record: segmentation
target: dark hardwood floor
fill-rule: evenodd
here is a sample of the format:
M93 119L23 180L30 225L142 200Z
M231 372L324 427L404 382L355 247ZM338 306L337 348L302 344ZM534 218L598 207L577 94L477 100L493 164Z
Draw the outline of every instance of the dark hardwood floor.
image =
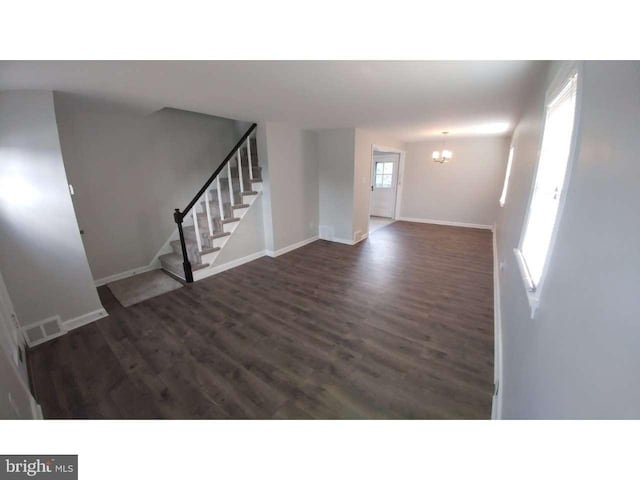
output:
M397 222L376 232L355 247L320 240L275 259L266 257L125 309L120 305L105 287L98 290L109 316L33 349L29 354L34 386L46 418L171 418L194 419L257 418L295 419L390 418L402 419L489 418L492 398L493 350L492 240L490 231L413 223Z

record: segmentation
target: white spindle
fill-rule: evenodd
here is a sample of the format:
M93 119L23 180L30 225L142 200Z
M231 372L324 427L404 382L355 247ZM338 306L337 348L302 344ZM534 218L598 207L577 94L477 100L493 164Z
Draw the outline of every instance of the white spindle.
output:
M251 141L250 135L247 141L247 153L249 169L249 176L250 180L253 180L252 160L251 159L251 149L250 145L251 145L250 139Z
M198 250L200 252L202 252L201 237L200 237L198 221L197 216L196 207L192 208L192 213L195 233Z
M221 189L220 176L218 176L217 179L217 193L220 216L220 220L224 220L224 211L222 199Z
M244 192L243 177L241 162L241 157L240 150L238 150L237 155L237 160L239 176L240 192Z
M231 162L229 162L228 164L227 162L228 172L228 181L230 196L231 205L232 207L235 205L233 187L232 181L231 166Z
M208 226L210 235L213 235L213 230L212 219L210 209L210 201L209 194L208 190L206 191L205 192L205 202L207 218Z

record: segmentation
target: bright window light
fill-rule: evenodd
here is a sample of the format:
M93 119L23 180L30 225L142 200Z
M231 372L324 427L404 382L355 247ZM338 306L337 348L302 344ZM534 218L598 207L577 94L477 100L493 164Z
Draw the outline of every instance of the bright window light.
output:
M375 188L392 188L393 170L393 162L376 162L375 167Z
M514 147L511 147L509 153L506 170L504 182L502 192L499 201L500 206L503 207L505 204L507 195L508 187L512 164L514 152Z
M576 102L577 74L574 74L553 100L547 104L541 152L536 173L534 188L529 207L528 214L520 247L516 254L530 291L534 292L538 289L548 257L551 242L556 223L560 201L563 195L574 125Z

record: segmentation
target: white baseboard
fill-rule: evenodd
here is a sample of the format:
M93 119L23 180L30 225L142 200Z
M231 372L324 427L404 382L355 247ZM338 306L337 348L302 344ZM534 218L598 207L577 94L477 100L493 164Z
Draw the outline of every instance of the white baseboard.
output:
M337 237L328 237L320 236L320 239L323 240L339 243L349 245L353 245L356 243L352 240L339 238Z
M354 245L368 238L369 234L369 232L367 232L365 233L360 235L360 236L359 240L353 242Z
M500 269L497 244L497 233L495 227L493 229L493 273L494 295L494 382L497 387L497 392L494 392L491 419L502 419L503 378L502 373L502 332L501 313L500 290Z
M400 217L396 220L402 221L418 223L423 223L440 225L460 227L482 229L489 230L493 230L493 226L489 225L459 222L448 221L431 219L418 218L404 217Z
M78 328L108 316L107 311L103 308L102 308L71 319L67 320L63 322L63 326L67 332L74 329Z
M109 283L127 278L142 273L157 269L160 267L152 261L150 264L122 272L98 279L94 281L95 286L98 287Z
M267 250L266 253L269 256L274 258L304 246L314 242L318 240L320 236L316 235L306 239L274 251Z
M268 254L266 250L263 250L231 261L223 264L199 270L193 271L194 281L200 280L239 266L265 256Z

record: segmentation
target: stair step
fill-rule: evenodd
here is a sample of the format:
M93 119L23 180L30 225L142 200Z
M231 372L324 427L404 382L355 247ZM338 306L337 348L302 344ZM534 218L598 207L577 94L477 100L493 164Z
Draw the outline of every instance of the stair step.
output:
M178 271L181 272L183 271L183 261L182 256L175 253L168 253L159 257L160 262L175 268L178 267ZM209 264L205 263L196 264L192 263L191 265L192 271L200 270L209 266Z
M203 247L199 255L204 255L218 251L221 248L215 247ZM180 240L175 240L170 242L171 246L176 251L181 251L181 247ZM188 239L184 239L187 246L195 246L197 245L195 241Z
M227 224L236 222L240 221L240 218L228 218L230 219L226 219L222 220L222 224Z
M239 209L248 208L251 206L248 204L237 204L239 205L235 205L231 208L235 209Z
M244 191L240 193L242 194L240 195L256 195L259 193L256 191Z
M214 239L216 239L228 236L231 234L227 232L222 232L220 233L214 233L213 235L209 235L209 238L213 240Z

